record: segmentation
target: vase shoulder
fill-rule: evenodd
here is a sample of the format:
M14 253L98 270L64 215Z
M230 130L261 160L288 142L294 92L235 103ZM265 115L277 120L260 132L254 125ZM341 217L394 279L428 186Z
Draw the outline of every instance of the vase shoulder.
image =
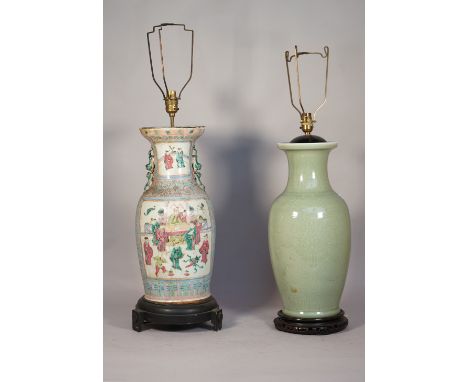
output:
M271 211L275 211L278 209L288 209L308 210L318 208L348 211L347 205L343 198L333 190L328 190L321 192L303 192L285 191L276 198L272 204Z
M349 228L349 211L344 199L339 196L335 191L331 191L308 193L284 192L274 201L270 210L270 220L271 230L277 226L280 231L288 230L292 231L289 237L298 235L302 232L307 235L319 227L324 224L331 225L340 225L345 230Z

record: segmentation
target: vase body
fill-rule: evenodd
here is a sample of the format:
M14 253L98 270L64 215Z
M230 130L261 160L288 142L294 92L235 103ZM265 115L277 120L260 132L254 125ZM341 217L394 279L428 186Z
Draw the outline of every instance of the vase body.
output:
M194 143L204 132L204 127L177 127L173 128L144 128L140 129L143 136L151 142L147 171L148 182L138 203L136 217L136 235L138 256L145 292L144 299L158 303L195 303L210 297L210 283L213 266L215 239L215 222L211 203L200 181L200 165L197 159Z
M283 303L283 313L291 317L304 318L323 318L337 315L340 311L340 299L344 286L348 268L350 249L350 221L348 209L343 199L331 189L328 177L327 166L329 152L338 145L332 142L322 143L281 143L277 146L286 153L288 160L288 182L285 190L274 202L271 208L269 218L269 249L274 275Z

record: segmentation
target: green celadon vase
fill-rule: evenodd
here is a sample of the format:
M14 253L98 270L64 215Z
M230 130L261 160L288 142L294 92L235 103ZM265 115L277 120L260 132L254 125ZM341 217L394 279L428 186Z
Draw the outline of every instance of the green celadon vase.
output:
M334 141L321 143L278 143L278 147L287 154L289 174L287 186L281 195L273 202L269 217L269 249L274 275L283 303L282 313L291 317L308 319L333 317L340 313L340 301L344 286L348 268L350 252L350 218L346 203L331 187L328 176L327 164L330 151L338 146Z

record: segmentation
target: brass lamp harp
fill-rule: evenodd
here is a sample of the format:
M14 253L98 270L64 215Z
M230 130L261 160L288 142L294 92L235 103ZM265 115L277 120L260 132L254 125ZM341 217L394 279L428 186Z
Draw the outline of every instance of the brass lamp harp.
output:
M289 51L285 51L285 57L291 103L294 108L299 112L301 124L300 128L306 135L310 135L313 129L317 113L325 104L327 100L328 67L329 57L329 48L325 45L322 52L299 52L297 46L295 46L295 50L291 56ZM316 109L311 113L305 111L302 100L299 64L299 57L303 55L310 55L317 55L326 60L325 85L324 88L324 96L322 101ZM289 64L294 58L295 61L298 97L300 109L294 104Z
M186 28L185 24L164 23L153 27L151 31L147 33L147 37L149 56L150 60L152 77L154 82L162 93L165 104L165 108L170 118L170 126L174 128L174 120L176 112L179 110L178 103L181 97L183 91L192 78L193 68L193 57L194 35L194 31ZM191 55L190 74L188 79L177 94L176 90L173 90L168 87L165 74L163 43L161 31L166 27L183 27L183 30L191 33ZM157 81L154 74L152 54L150 40L150 35L156 31L159 39L160 55L162 75L165 92L162 87Z

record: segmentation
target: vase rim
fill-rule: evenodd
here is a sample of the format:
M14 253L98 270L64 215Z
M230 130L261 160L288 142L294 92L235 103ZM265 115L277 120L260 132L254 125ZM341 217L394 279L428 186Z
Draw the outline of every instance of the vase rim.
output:
M178 141L183 140L194 140L201 136L204 132L205 128L204 126L186 126L182 127L144 127L139 129L141 134L147 139L151 142L154 143L173 140L174 139Z
M336 142L327 142L305 143L293 143L279 142L281 143L277 143L278 148L282 150L323 150L336 148L339 144Z
M140 130L167 130L167 129L171 130L190 129L203 129L206 127L201 125L197 125L195 126L178 126L172 127L168 126L164 126L152 127L154 126L146 127L141 127Z

